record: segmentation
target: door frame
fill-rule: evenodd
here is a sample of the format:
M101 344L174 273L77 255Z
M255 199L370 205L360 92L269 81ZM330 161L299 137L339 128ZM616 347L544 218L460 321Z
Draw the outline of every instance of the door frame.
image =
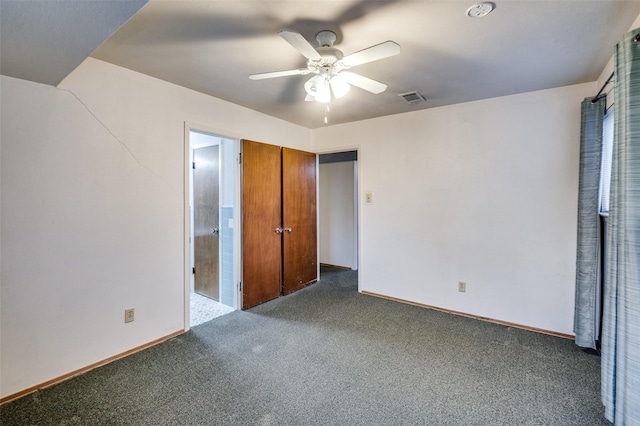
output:
M234 176L234 221L233 225L234 231L234 262L233 271L234 293L234 309L238 309L241 298L239 287L241 260L240 244L241 228L241 221L237 218L242 216L240 198L241 193L240 176L240 167L237 167L240 150L239 145L240 136L230 135L229 132L204 125L185 121L184 126L183 166L183 265L184 331L188 331L190 327L190 296L192 281L192 260L191 227L192 219L191 198L192 185L191 178L192 166L190 132L194 132L206 134L219 138L233 141L236 166Z
M362 253L362 240L361 226L362 216L362 203L361 166L361 161L360 157L361 149L361 145L349 145L338 148L332 148L316 150L314 151L317 155L317 172L318 176L317 183L318 222L318 236L320 235L320 220L319 216L320 206L320 191L321 191L319 175L319 156L323 154L332 154L353 151L357 151L356 169L357 167L356 180L355 184L356 186L356 206L357 210L356 215L356 232L357 236L356 240L358 280L358 292L362 291L362 263L361 259ZM320 238L318 237L318 269L320 266ZM318 274L320 280L320 274Z

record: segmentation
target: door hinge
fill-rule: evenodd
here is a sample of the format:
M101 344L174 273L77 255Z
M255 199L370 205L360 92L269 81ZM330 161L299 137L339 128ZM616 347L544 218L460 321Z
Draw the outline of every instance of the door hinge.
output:
M192 274L195 274L196 272L196 270L194 266L192 269Z
M242 291L242 282L239 282L239 289L241 293Z
M240 164L242 164L242 153L239 153L238 162Z
M194 169L195 171L196 167L196 163L194 162L192 162L192 169Z

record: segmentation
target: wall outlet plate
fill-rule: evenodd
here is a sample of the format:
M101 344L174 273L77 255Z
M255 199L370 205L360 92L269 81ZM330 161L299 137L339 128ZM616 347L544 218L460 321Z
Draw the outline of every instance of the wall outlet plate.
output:
M466 282L464 282L460 281L458 284L458 291L461 292L466 292Z
M135 308L125 309L125 318L124 322L126 323L133 322L135 317Z
M366 204L370 205L373 204L373 192L369 191L368 190L365 194L365 204Z

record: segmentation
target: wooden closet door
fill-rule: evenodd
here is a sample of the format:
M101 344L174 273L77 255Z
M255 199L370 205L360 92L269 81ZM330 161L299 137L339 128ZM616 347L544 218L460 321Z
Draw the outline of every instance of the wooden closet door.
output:
M317 218L316 195L316 154L287 148L282 148L282 170L283 236L283 293L288 294L317 281Z
M280 147L251 141L243 140L242 147L242 308L246 309L281 296L281 234L275 231L281 227L281 160Z

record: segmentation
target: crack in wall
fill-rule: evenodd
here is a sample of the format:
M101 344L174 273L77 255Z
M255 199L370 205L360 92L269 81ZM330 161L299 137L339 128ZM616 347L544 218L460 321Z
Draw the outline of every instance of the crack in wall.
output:
M88 105L84 102L72 91L68 89L56 88L59 90L71 94L84 108L112 137L114 139L124 148L140 167L146 170L158 178L162 181L171 189L173 189L169 182L160 175L144 164L138 158L125 142L118 137L94 112L90 109Z

